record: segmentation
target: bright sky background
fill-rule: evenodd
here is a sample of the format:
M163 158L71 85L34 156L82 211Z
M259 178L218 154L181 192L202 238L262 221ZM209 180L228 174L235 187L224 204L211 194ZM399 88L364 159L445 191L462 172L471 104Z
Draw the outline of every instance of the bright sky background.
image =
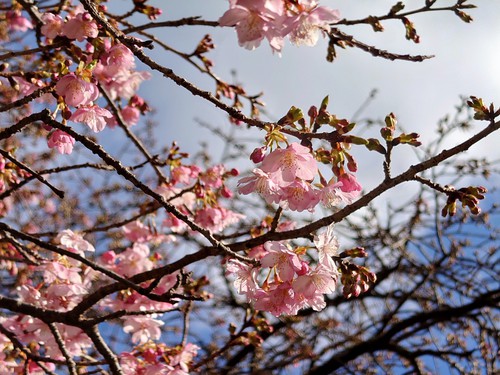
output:
M419 63L383 60L356 49L338 50L338 59L331 64L325 60L327 41L322 38L316 47L294 47L287 42L281 58L273 54L266 42L252 52L238 46L235 32L229 28L186 27L154 30L155 34L168 44L185 52L191 52L206 32L212 35L217 48L208 55L215 63L214 72L231 83L231 71L236 70L238 82L242 83L250 95L264 91L263 101L267 104L268 120L278 120L293 104L306 111L310 105L318 105L324 96L330 95L330 111L341 117L350 118L373 89L379 90L376 98L362 114L362 118L383 118L392 111L406 130L419 132L424 142L433 139L436 121L448 113L452 113L460 95L482 97L486 103L494 102L500 107L500 1L488 0L476 0L477 9L468 10L475 21L467 25L451 12L435 12L411 17L422 40L418 45L405 39L401 21L384 21L385 33L374 33L370 26L342 27L341 30L354 35L358 40L395 53L437 55L434 59ZM195 120L200 119L214 126L230 127L227 116L199 98L195 98L181 88L161 77L156 76L142 86L141 93L158 112L155 118L160 123L158 133L161 142L178 141L182 149L195 153L200 141L210 140L210 132L199 128ZM228 2L221 0L195 0L183 1L163 0L150 3L162 8L164 13L159 20L169 20L198 15L207 20L217 20L228 7ZM340 10L342 16L349 19L386 14L396 0L323 0L321 4ZM177 74L189 79L203 89L213 91L215 85L178 58L158 47L148 53ZM359 161L358 179L368 188L380 181L382 159L373 152ZM500 154L497 135L470 150L478 155L487 155L498 161ZM414 161L410 147L401 147L401 152L396 155L394 169L402 171ZM423 6L423 0L407 0L407 10ZM213 139L214 156L223 149L221 143ZM442 7L456 2L447 0L437 0ZM465 139L466 134L456 134L455 142Z

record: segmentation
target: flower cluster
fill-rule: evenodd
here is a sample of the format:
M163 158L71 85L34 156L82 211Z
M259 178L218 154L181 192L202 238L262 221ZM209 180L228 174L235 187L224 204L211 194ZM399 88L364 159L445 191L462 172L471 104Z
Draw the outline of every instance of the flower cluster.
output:
M233 258L227 262L226 273L236 275L234 285L238 292L245 295L248 301L253 303L256 309L269 312L276 316L283 315L296 315L299 310L309 307L319 312L326 306L324 295L335 291L340 274L332 257L337 256L339 244L330 225L327 230L314 238L314 243L318 253L316 265L310 261L313 257L300 256L306 252L301 248L293 250L286 244L282 242L267 242L259 255L260 261L258 266L251 266ZM264 279L261 283L261 274L266 274Z
M98 36L99 31L97 25L90 15L78 6L74 11L68 14L65 20L59 15L51 13L46 13L42 15L43 26L41 27L41 31L44 36L49 39L53 39L59 36L63 36L67 38L81 42L88 38L94 38Z
M267 203L278 203L284 208L296 211L312 210L321 201L325 206L330 207L343 203L350 203L361 193L361 187L357 182L354 176L347 173L342 174L337 181L333 180L320 190L313 187L312 182L318 172L317 162L308 148L297 143L292 143L285 149L277 149L265 156L257 157L255 151L252 155L254 161L262 160L261 167L253 169L253 176L242 178L238 183L238 191L243 194L248 194L256 192L262 195Z
M230 8L219 20L219 24L223 26L235 26L238 37L239 45L251 50L259 46L262 40L266 38L274 52L281 52L284 44L284 38L288 35L291 42L296 45L314 46L318 40L320 31L324 34L330 31L330 24L340 20L338 11L323 6L319 6L316 0L301 0L297 1L283 0L230 0Z

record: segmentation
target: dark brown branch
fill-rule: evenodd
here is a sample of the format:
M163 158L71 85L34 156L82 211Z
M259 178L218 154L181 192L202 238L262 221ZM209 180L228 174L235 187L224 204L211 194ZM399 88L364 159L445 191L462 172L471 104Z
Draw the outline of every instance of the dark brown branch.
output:
M60 198L63 200L65 192L59 189L54 186L49 182L41 175L23 163L19 161L10 155L10 153L0 149L0 154L7 159L8 159L18 167L27 171L35 178L48 187Z

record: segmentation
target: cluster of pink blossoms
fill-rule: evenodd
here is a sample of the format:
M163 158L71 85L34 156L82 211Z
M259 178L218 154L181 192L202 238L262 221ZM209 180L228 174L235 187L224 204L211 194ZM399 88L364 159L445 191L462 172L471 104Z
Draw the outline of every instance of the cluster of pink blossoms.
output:
M100 57L97 61L93 61L95 49L91 44L87 43L86 47L87 55L82 58L82 64L88 64L89 68L82 69L80 65L76 72L71 72L61 76L56 85L56 93L62 97L66 106L76 107L75 111L66 116L70 121L82 123L86 125L95 132L101 132L107 125L114 126L117 122L113 115L108 109L98 106L95 102L99 97L98 82L107 91L113 100L120 98L128 102L120 110L120 114L126 125L134 125L138 122L140 114L147 110L147 106L142 99L135 95L142 81L150 78L150 73L135 71L134 55L127 47L119 43L112 45L109 39L104 39L104 43ZM48 13L43 14L42 19L44 23L41 29L42 33L49 41L57 37L64 37L82 42L88 38L96 38L99 32L97 25L90 15L78 7L76 10L68 14L65 20L59 15ZM59 153L71 153L75 142L73 138L61 130L55 130L50 135L48 141L49 147L57 149Z
M311 184L318 172L317 162L308 148L296 143L292 143L285 149L277 149L265 156L261 149L257 149L259 156L255 157L255 151L252 157L253 161L262 161L261 167L253 169L253 176L242 178L238 183L238 191L243 194L248 194L256 192L262 195L268 204L277 203L284 208L300 212L306 210L312 211L319 202L330 208L343 202L350 203L361 193L361 187L357 182L354 176L346 173L340 176L337 181L333 179L321 189L317 189Z
M42 275L42 281L38 284L33 284L34 278L16 289L18 299L22 302L41 308L64 312L73 308L90 292L93 279L92 275L76 260L64 255L55 255L52 260L47 260L32 270ZM18 314L7 317L1 317L0 322L4 328L15 334L17 338L23 342L31 343L33 349L37 348L43 351L47 357L59 360L65 360L49 326L40 320L27 315ZM91 347L92 343L89 337L79 328L57 323L55 325L65 343L66 351L73 356L81 356L87 353L87 349ZM64 230L57 236L56 240L61 248L78 255L84 257L86 253L95 251L94 247L79 235L69 230ZM13 350L12 342L0 333L0 358L0 373L25 373L24 366L19 364L12 358L5 354ZM46 373L33 363L29 370L28 374L41 374ZM54 370L53 364L44 364Z
M230 199L233 195L232 191L225 185L225 179L230 176L236 176L239 172L235 169L228 170L222 165L216 165L209 168L205 171L194 165L187 166L181 165L172 169L170 183L159 187L158 192L168 200L182 213L189 217L196 223L204 228L214 232L221 232L227 227L238 222L245 217L222 206L217 198L221 197ZM162 224L167 227L174 233L180 233L188 229L187 224L170 213ZM181 187L187 187L192 186L194 191L188 191L178 196L181 191Z
M284 44L284 39L287 35L294 45L303 45L312 46L317 43L320 31L324 34L330 31L330 24L340 20L338 11L323 6L319 6L316 0L299 0L295 1L285 0L229 0L230 8L219 20L220 26L235 26L238 37L239 45L251 50L259 46L262 40L266 38L274 52L281 52Z
M276 316L285 315L296 315L300 309L309 308L319 311L326 307L324 295L335 291L339 273L332 256L338 255L339 244L333 233L333 227L329 226L326 231L314 237L314 243L318 253L318 261L314 266L310 261L311 257L301 257L299 252L291 250L289 246L282 242L267 242L259 252L260 265L254 266L247 264L235 259L230 259L227 263L226 270L228 275L236 275L234 285L239 294L245 295L248 301L252 303L256 309L269 312Z

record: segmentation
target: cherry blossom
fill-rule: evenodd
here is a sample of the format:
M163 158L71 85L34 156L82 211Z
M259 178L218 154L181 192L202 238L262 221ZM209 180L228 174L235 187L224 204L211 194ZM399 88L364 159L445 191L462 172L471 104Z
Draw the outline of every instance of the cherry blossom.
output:
M134 243L132 247L128 248L123 252L118 254L116 258L119 262L116 268L116 271L121 274L127 276L132 276L139 273L149 270L153 267L153 262L148 258L150 253L150 249L146 244L140 243Z
M339 12L323 6L318 6L317 2L313 0L301 0L296 7L299 11L297 14L287 18L284 23L291 42L298 46L302 45L313 46L317 43L320 31L325 35L330 31L330 24L337 22L340 20Z
M290 250L280 242L266 242L265 249L269 252L261 260L262 267L272 268L275 269L278 279L282 281L292 281L296 271L300 271L302 268L302 264L297 254Z
M230 259L226 265L226 274L229 275L233 274L237 276L234 282L234 285L239 294L243 294L252 295L257 289L257 281L256 283L257 269L252 266L235 259Z
M274 172L278 173L283 181L288 182L293 182L297 178L308 181L313 180L318 171L317 163L308 148L296 143L292 143L285 149L278 149L272 152L264 158L261 168L264 172L270 173Z
M62 29L64 22L62 18L58 15L51 13L44 13L42 16L43 25L41 28L41 33L49 39L53 39L62 34Z
M161 331L159 327L163 326L164 322L160 320L153 318L149 316L128 316L122 319L124 320L123 327L124 332L128 333L132 333L132 340L134 343L143 344L150 340L158 340L161 335Z
M61 78L56 85L56 93L64 98L66 104L76 107L90 104L98 98L99 91L96 85L81 78L73 73L69 73Z
M228 226L234 224L238 222L246 216L236 213L232 211L222 207L207 207L197 211L195 217L195 221L200 225L206 228L211 231L217 232L221 231Z
M312 211L319 201L319 197L318 193L309 183L302 181L295 181L282 188L281 199L280 205L283 207L291 210L300 212L306 210Z
M268 203L277 203L281 198L280 196L281 190L279 185L283 183L278 174L269 174L255 167L252 172L255 176L245 177L238 181L238 192L245 195L254 192L261 194Z
M285 282L287 283L274 284L267 290L261 289L257 290L254 295L254 300L255 302L254 307L259 310L267 311L276 316L279 316L283 314L288 315L296 315L301 306L295 298L294 292L290 282Z
M281 32L282 26L283 5L282 0L231 0L230 7L219 20L220 26L236 26L236 30L240 46L252 50L259 46L263 39L267 38L274 51L280 52L283 45L283 36Z
M320 262L326 265L332 265L333 263L331 257L338 255L339 243L337 237L333 233L333 228L334 228L333 224L327 227L326 230L322 231L321 233L314 236L314 243L319 253L319 258Z
M138 108L127 105L121 110L121 114L123 119L127 126L131 126L136 125L139 120L140 114L140 112Z
M124 234L127 239L133 242L147 242L153 238L153 234L151 232L150 228L142 223L138 220L132 222L127 224L121 228Z
M87 38L87 37L94 38L98 36L98 29L97 25L90 15L90 14L83 12L75 15L74 17L70 17L62 27L62 34L70 39L75 39L81 42Z
M84 240L82 236L68 229L66 229L59 233L55 240L68 249L77 253L83 256L85 251L90 252L94 252L95 250L94 246L88 242L89 241Z
M57 129L51 133L48 139L48 148L55 148L59 153L64 154L71 154L75 143L75 139L68 134L61 130Z
M6 14L6 19L8 23L8 26L9 30L14 31L24 32L28 30L29 29L33 29L33 25L30 20L29 20L23 16L22 16L21 12L16 10L17 11L7 11Z
M103 130L106 126L106 120L111 118L114 116L106 109L95 105L89 106L82 106L77 109L72 115L69 120L71 121L84 123L86 125L95 132L99 132Z

